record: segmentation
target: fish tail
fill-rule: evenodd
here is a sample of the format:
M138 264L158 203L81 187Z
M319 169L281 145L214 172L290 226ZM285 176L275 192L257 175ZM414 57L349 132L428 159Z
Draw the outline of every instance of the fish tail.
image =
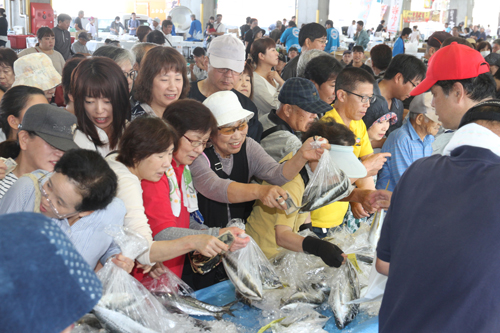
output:
M233 310L232 312L231 307L235 305L235 304L239 302L239 300L234 300L236 301L231 302L224 306L223 307L224 310L223 311L224 314L227 314L234 317Z

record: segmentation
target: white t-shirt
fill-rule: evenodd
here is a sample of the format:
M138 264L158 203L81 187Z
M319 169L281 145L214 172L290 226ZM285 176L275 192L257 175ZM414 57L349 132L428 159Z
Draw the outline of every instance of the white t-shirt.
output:
M266 79L256 72L254 72L254 80L252 90L253 88L253 96L252 100L258 108L258 116L260 117L267 114L272 110L278 108L278 97L280 89L279 84L274 80L274 85L270 84Z
M224 33L226 32L226 28L224 24L222 23L214 23L214 28L215 28L217 33L221 33L220 32Z
M86 26L86 29L90 35L94 38L95 38L96 34L96 28L95 24L88 23Z
M418 31L413 31L410 35L410 41L413 42L418 42L421 34L420 35L420 31L416 30Z
M101 129L96 126L96 128L99 138L104 145L100 147L96 146L92 140L85 134L79 130L76 130L74 136L74 141L80 148L85 149L97 151L101 156L105 157L110 153L109 141L106 133Z

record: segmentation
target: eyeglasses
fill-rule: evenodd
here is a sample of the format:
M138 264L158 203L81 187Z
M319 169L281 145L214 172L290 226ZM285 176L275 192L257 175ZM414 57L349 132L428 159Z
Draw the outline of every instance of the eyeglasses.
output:
M136 77L138 72L135 70L131 70L130 72L126 73L124 71L124 74L126 78L130 78L131 80L135 80Z
M40 178L38 181L39 188L42 196L49 204L49 206L52 212L59 219L64 219L76 215L80 212L76 212L67 214L61 214L50 199L49 196L52 191L50 190L51 186L49 182L51 177L54 173L48 173ZM47 183L47 187L48 191L42 186L46 183Z
M237 129L239 131L243 131L248 127L248 123L246 121L235 127L220 127L218 128L221 134L224 135L231 135L235 133Z
M373 103L376 101L376 97L374 95L370 96L364 96L345 90L344 91L346 92L353 95L357 96L361 98L361 102L364 103L368 102Z
M418 86L410 80L408 80L413 86L415 88Z
M189 141L192 147L195 148L201 146L206 147L208 141L198 141L189 139L187 136L183 135L184 138Z

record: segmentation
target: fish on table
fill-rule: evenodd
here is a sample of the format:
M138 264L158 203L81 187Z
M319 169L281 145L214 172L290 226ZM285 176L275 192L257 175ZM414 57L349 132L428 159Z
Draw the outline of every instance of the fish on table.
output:
M125 314L112 310L97 305L94 309L94 313L101 323L112 333L159 333L159 332L149 329L125 315Z

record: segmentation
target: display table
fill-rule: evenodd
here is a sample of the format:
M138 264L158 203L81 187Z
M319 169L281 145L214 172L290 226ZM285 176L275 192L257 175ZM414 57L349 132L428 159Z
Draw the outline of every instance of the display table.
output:
M258 332L260 328L273 320L279 318L267 319L261 316L261 310L241 303L235 304L232 308L234 316L224 315L223 319L245 327L251 332ZM360 312L354 321L349 324L344 330L340 330L336 327L332 312L329 308L325 311L318 308L318 312L330 318L324 328L327 332L340 332L347 331L351 333L378 333L378 317L369 317L366 313ZM234 285L229 281L224 281L207 288L199 290L195 292L197 299L215 305L225 305L235 300L235 292ZM210 320L216 320L211 316L201 316L197 319ZM272 332L270 330L265 332Z

